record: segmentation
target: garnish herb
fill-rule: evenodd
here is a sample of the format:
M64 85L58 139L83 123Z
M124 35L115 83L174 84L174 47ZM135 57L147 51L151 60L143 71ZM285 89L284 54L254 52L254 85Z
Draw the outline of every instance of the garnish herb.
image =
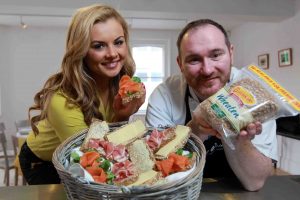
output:
M113 179L115 179L115 176L111 171L107 171L107 183L113 185L114 183L113 184Z
M186 156L191 159L193 157L193 153L191 152Z
M73 160L74 161L72 162L79 163L80 159L80 155L79 157L78 153L74 152L71 153L71 157Z
M134 76L131 78L134 82L141 83L141 79L139 77Z
M183 149L181 148L177 150L176 153L176 154L181 155L183 154Z
M104 160L100 165L101 168L106 172L110 169L111 163L110 165L110 161L106 160Z

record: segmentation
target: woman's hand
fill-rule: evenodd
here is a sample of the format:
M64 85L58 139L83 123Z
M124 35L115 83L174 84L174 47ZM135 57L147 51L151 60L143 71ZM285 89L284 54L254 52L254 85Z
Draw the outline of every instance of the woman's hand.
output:
M144 92L143 96L139 98L134 98L129 102L128 103L122 104L122 99L120 95L118 94L115 96L113 104L113 108L115 115L114 121L116 122L121 121L127 121L131 115L137 112L138 110L142 105L145 102L146 92ZM144 89L145 91L145 88Z

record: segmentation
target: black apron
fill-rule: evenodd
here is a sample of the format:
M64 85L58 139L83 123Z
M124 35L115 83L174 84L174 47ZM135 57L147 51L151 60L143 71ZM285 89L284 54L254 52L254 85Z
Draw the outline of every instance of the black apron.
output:
M205 178L222 177L235 177L235 175L232 170L227 161L223 147L221 140L214 136L212 136L203 142L207 152L206 157L206 162L205 164L203 177ZM185 122L185 126L191 119L191 114L189 104L189 97L191 97L189 90L189 89L188 85L185 94L186 117Z

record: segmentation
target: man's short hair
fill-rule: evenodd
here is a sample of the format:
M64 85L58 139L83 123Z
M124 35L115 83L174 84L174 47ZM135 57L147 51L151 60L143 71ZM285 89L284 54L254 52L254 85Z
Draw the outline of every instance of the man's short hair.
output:
M193 21L187 24L181 31L178 37L177 42L178 53L180 56L180 46L184 35L190 30L200 27L208 25L212 25L216 27L224 34L225 42L228 48L230 48L230 43L227 32L226 31L223 26L216 22L210 19L199 19L194 21Z

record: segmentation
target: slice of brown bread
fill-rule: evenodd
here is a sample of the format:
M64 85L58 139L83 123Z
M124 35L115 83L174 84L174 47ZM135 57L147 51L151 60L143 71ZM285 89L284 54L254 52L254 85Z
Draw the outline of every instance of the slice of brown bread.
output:
M139 175L140 174L136 173L132 175L119 181L114 181L114 184L118 186L126 186L131 184L137 181L139 176Z
M155 159L152 152L148 146L143 139L138 139L140 140L136 140L127 146L127 151L128 149L129 156L132 162L140 174L147 171L152 170L155 164Z
M176 135L174 127L170 127L162 131L154 130L153 131L150 136L149 136L148 140L151 140L153 136L153 138L155 145L154 144L152 150L154 153L156 152L161 148L167 144L169 142L174 139ZM158 138L155 137L161 137L161 134L165 135L163 136L160 144L158 146L157 142ZM157 131L158 133L158 134L155 132L154 131ZM148 145L151 145L151 141L150 144Z
M80 150L83 150L87 148L88 147L88 143L91 138L98 139L103 139L106 133L107 134L109 131L109 127L106 121L102 121L97 119L93 119L92 123L89 128L88 133L87 133L83 142L81 146Z
M177 125L175 129L175 131L176 135L174 139L169 142L157 151L154 156L155 156L155 158L160 160L162 159L166 159L171 152L175 152L180 148L184 147L190 135L191 131L190 127L185 126L181 125Z
M125 104L131 101L132 99L137 98L141 98L145 93L145 91L143 90L140 91L135 93L129 96L125 97L122 98L122 104Z

